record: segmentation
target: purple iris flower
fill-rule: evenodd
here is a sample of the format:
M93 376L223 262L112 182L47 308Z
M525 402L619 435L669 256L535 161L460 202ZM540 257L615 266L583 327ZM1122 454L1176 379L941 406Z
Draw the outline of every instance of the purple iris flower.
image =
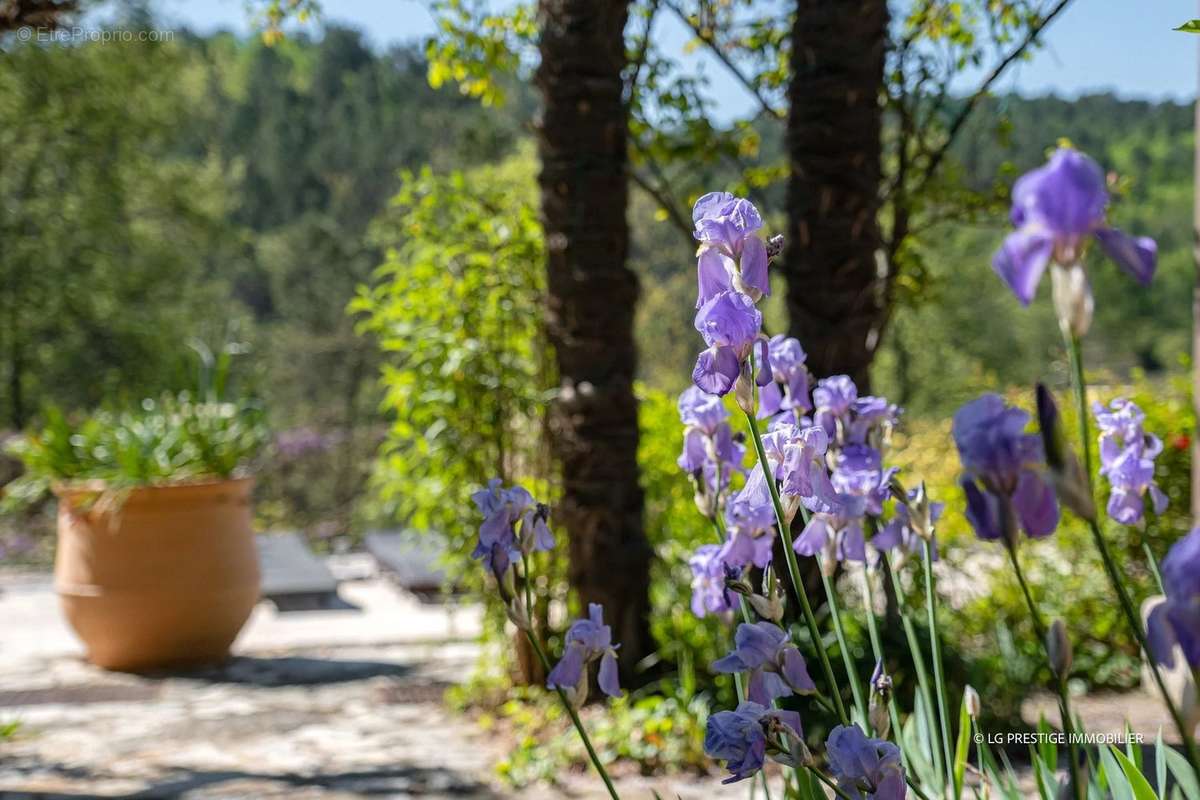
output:
M492 478L486 488L472 494L471 498L485 518L479 529L479 539L471 558L487 558L491 569L498 578L507 570L512 560L519 558L522 553L553 550L555 540L547 524L548 510L546 506L535 501L531 494L520 485L505 489L500 478Z
M803 530L793 543L793 549L797 554L813 557L823 553L832 560L866 562L864 527L865 502L862 498L845 495L844 504L832 510L814 513Z
M834 469L831 476L831 483L837 492L844 495L851 495L863 498L865 513L880 516L883 511L883 504L890 494L890 481L899 469L893 467L886 470L882 468L882 456L878 450L866 444L846 444L836 456Z
M809 392L810 375L805 363L807 357L798 340L781 334L769 339L769 364L772 380L761 389L758 418L763 419L776 415L782 411L807 412L812 408Z
M1106 408L1100 403L1093 404L1093 413L1100 430L1100 473L1109 479L1111 490L1107 510L1110 517L1123 525L1134 525L1142 519L1144 511L1144 495L1149 493L1155 513L1160 514L1167 509L1168 499L1154 480L1154 461L1164 448L1159 437L1144 432L1144 413L1136 404L1123 398L1117 398Z
M709 614L722 614L733 609L737 603L735 593L726 587L726 578L730 576L740 576L741 568L731 567L725 560L725 545L709 544L701 546L689 560L689 565L693 573L691 609L696 616L702 618Z
M875 433L884 431L895 424L900 414L900 409L883 398L872 396L859 396L856 385L848 375L837 375L820 380L813 392L814 413L813 422L825 430L831 442L837 445L871 443Z
M825 510L838 503L835 491L830 481L825 462L828 445L828 438L823 429L815 426L803 427L791 425L780 425L763 437L768 463L780 485L781 494L786 497L798 498L805 507L812 511Z
M895 550L905 554L922 553L922 538L911 525L908 505L897 502L894 516L871 540L872 546L879 551ZM932 501L929 505L930 522L936 523L941 517L944 511L944 503ZM938 556L936 540L930 540L932 560L937 560ZM915 501L919 493L917 489L912 489L908 491L909 501Z
M696 386L710 394L723 396L732 389L746 360L757 342L759 346L759 361L765 366L768 358L768 341L759 337L763 317L749 296L733 290L726 290L710 298L698 311L695 320L695 327L701 334L708 348L700 353L693 371L693 380ZM770 379L765 367L757 379L762 386Z
M724 761L731 775L722 782L727 784L753 777L763 766L769 749L776 750L783 740L799 741L802 737L801 721L797 712L769 709L761 704L748 701L740 703L735 711L724 711L711 715L707 721L704 748L706 754L713 758Z
M769 706L776 698L815 692L816 687L808 673L805 660L783 629L772 623L763 621L756 623L741 623L735 634L735 648L730 654L712 663L712 669L719 673L749 673L747 700Z
M1195 669L1200 668L1200 526L1171 546L1160 567L1165 591L1165 600L1153 608L1147 620L1147 638L1150 651L1155 661L1168 667L1174 667L1174 646L1179 645L1189 666Z
M836 726L826 741L826 752L830 770L837 782L838 787L853 800L904 800L907 790L900 749L894 744L884 740L868 738L858 725Z
M747 479L745 486L730 502L728 512L729 536L724 549L724 558L729 565L741 567L751 564L763 569L771 562L774 539L774 527L776 522L773 504L762 471L756 469Z
M1018 523L1028 536L1038 538L1048 536L1056 529L1059 518L1059 507L1052 486L1043 478L1044 464L1043 448L1040 436L1024 433L1031 416L1025 411L1007 406L998 395L986 394L962 406L955 414L952 431L964 471L960 481L967 498L967 517L980 539L995 540L1015 537Z
M819 380L813 392L813 401L815 408L813 418L814 424L821 426L832 440L838 440L838 422L847 418L852 407L858 396L857 387L848 375L836 375Z
M575 621L567 631L563 657L550 673L547 682L548 687L578 692L581 697L586 694L586 665L593 661L600 660L598 684L603 692L611 697L620 697L622 693L619 685L616 647L612 644L610 626L603 624L603 610L601 605L593 603L589 605L589 618Z
M722 400L719 396L707 393L694 386L683 390L678 399L678 409L681 421L687 428L694 428L712 436L729 417L729 413Z
M866 444L847 444L835 455L835 467L829 480L833 493L825 496L825 502L808 506L815 512L792 546L796 553L807 556L815 556L823 552L827 558L839 561L848 560L866 562L864 518L867 514L878 516L882 514L884 501L889 497L891 477L899 470L895 468L884 469L879 451Z
M725 192L712 192L700 197L693 208L694 236L699 241L698 258L698 290L697 309L722 292L733 289L749 296L754 301L770 294L767 247L757 233L762 226L761 218L753 203Z
M1144 285L1151 281L1156 267L1157 246L1153 239L1131 237L1107 225L1106 212L1109 198L1102 169L1093 159L1071 148L1059 148L1045 165L1026 173L1013 186L1011 220L1017 230L1009 235L993 258L992 267L1009 286L1022 304L1030 304L1046 266L1052 260L1065 268L1078 264L1088 237L1094 237L1111 259Z
M728 420L728 412L720 396L708 394L693 385L680 394L678 405L681 421L685 426L683 450L677 461L681 469L689 473L712 470L713 475L709 483L710 489L714 489L716 466L720 465L722 469L722 484L728 484L730 475L735 471L744 472L743 464L745 447L735 440Z

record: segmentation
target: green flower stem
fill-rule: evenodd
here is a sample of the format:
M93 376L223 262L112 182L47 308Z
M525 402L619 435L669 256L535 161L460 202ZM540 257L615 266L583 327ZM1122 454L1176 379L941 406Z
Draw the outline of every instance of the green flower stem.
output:
M799 602L814 646L817 652L841 724L851 724L841 697L841 692L823 644L814 614L801 582L795 554L789 540L790 529L783 511L774 477L771 473L756 420L752 413L744 412L748 423L757 456L769 489L783 545L783 549L794 594Z
M718 544L723 544L726 536L719 504L719 495L722 476L721 464L718 460L716 467L716 479L717 491L714 496L713 513L709 516L715 531ZM741 673L734 672L733 677L739 705L745 700L745 692ZM752 623L751 613L748 601L744 596L739 595L741 616L746 623ZM759 771L765 800L772 800L767 779L765 772ZM752 800L754 796L754 785L751 781L750 788L750 796Z
M954 786L953 765L953 758L951 754L945 683L944 678L939 635L935 610L935 578L932 566L932 552L931 543L923 538L922 543L923 566L925 574L926 608L929 631L936 692L936 701L942 748L942 753L948 782L947 786Z
M844 800L852 800L852 798L828 776L824 774L821 770L815 767L808 767L809 771L822 783L834 791L836 795Z
M832 625L837 639L846 671L856 709L866 728L868 725L867 707L860 680L856 670L852 654L848 646L841 620L840 610L835 589L825 567L824 559L818 557L818 564L821 573L822 581L830 612Z
M564 691L560 687L555 690L578 733L583 743L591 762L601 778L612 800L621 800L613 783L594 748L583 724L577 712ZM525 633L535 651L547 674L553 669L538 639L531 630L526 629ZM523 554L522 559L525 575L525 591L527 604L530 596L529 582L529 557Z
M1160 594L1165 595L1165 587L1158 563L1148 543L1143 541L1143 550L1147 558L1148 563L1155 579Z
M1055 677L1056 689L1059 697L1060 713L1063 731L1067 738L1071 779L1076 800L1085 800L1087 788L1082 781L1079 769L1079 743L1075 741L1074 728L1066 676L1059 674L1051 660L1050 648L1047 639L1047 629L1035 602L1020 565L1015 545L1010 541L1006 541L1005 547L1032 618L1037 636L1041 641L1051 670Z
M910 770L911 758L902 736L898 708L894 696L889 699L888 710L891 723L893 737L901 750L902 761L905 768L906 781L920 800L929 800L924 792L911 776ZM864 568L863 575L864 590L867 603L867 611L868 629L874 656L877 662L882 661L882 648L874 613L873 589L870 582L870 578Z
M1160 692L1185 747L1185 754L1191 767L1200 775L1200 759L1193 736L1168 689L1157 664L1151 655L1140 620L1122 580L1120 571L1111 553L1098 523L1095 519L1087 520L1094 543L1102 559L1108 579L1118 598L1121 609L1141 651L1145 656ZM1072 383L1076 402L1080 443L1082 449L1084 474L1088 482L1089 491L1093 496L1091 442L1081 345L1078 337L1063 334L1071 366Z
M942 761L942 749L935 740L937 727L935 713L927 668L914 624L906 608L903 591L894 565L889 554L885 554L887 569L900 610L902 624L918 680L918 688L922 697L922 704L926 719L926 728L929 738L928 743L936 774L945 776L945 767Z
M861 574L866 608L866 615L869 637L873 655L877 663L883 663L883 650L874 611L874 595L870 576L865 567ZM893 695L888 701L888 712L894 739L900 746L903 759L907 768L911 762L910 756L903 740L897 706Z

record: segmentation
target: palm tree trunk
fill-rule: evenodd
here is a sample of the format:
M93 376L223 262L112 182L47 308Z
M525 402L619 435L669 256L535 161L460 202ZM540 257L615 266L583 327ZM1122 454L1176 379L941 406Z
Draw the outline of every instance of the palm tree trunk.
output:
M555 517L569 537L569 579L583 604L602 603L615 640L620 642L621 672L632 679L634 665L653 649L648 626L650 549L643 527L643 499L637 463L638 433L637 404L632 390L637 358L632 331L638 283L625 263L628 248L627 203L627 110L623 102L621 72L625 62L624 32L629 0L539 0L540 62L536 79L544 102L539 130L540 184L548 263L548 334L556 354L561 390L552 419L552 445L562 468L563 492Z
M849 374L866 390L869 366L878 346L886 318L886 270L880 268L882 244L878 220L880 205L882 108L880 103L888 20L887 0L829 0L825 2L797 2L793 32L787 141L791 170L787 198L789 216L787 246L784 263L791 334L799 339L808 354L808 364L818 377L842 373Z

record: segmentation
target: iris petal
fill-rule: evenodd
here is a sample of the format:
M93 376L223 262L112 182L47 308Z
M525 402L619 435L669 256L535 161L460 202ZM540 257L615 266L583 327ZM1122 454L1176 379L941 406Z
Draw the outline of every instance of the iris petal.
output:
M1022 304L1028 306L1032 300L1041 277L1050 259L1053 248L1053 239L1049 234L1022 229L1008 235L992 260L993 269L1009 286Z
M1149 285L1155 272L1157 261L1157 243L1149 237L1132 237L1114 228L1100 228L1095 231L1095 236L1109 257L1143 285Z

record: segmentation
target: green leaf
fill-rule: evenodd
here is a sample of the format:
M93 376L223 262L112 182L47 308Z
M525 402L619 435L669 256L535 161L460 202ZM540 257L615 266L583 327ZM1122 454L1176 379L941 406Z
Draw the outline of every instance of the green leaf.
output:
M1057 746L1054 736L1055 732L1051 727L1043 714L1039 719L1037 730L1039 737L1038 748L1043 761L1052 772L1058 763Z
M1166 747L1163 741L1161 726L1156 736L1155 747L1156 785L1160 793L1165 797L1165 791L1167 776Z
M953 767L954 785L954 798L961 798L966 762L969 753L971 722L964 697L964 699L960 704L959 728L954 757Z
M1099 750L1105 777L1113 800L1134 800L1134 792L1130 782L1114 755L1119 753L1110 747L1103 747Z
M1177 781L1177 789L1181 790L1187 800L1200 800L1200 784L1194 771L1183 755L1168 746L1164 750L1168 768Z
M1038 783L1040 796L1044 798L1057 798L1060 790L1059 783L1054 773L1054 768L1046 762L1036 748L1031 748L1031 757L1033 764L1035 776Z
M1140 772L1144 772L1144 768L1141 745L1135 746L1135 742L1132 729L1127 720L1124 729L1126 748L1126 754Z
M1192 19L1173 29L1173 30L1187 33L1200 33L1200 19Z
M1124 775L1128 781L1135 800L1158 800L1157 796L1137 765L1118 749L1110 746L1106 749L1111 750L1113 756L1119 763Z

